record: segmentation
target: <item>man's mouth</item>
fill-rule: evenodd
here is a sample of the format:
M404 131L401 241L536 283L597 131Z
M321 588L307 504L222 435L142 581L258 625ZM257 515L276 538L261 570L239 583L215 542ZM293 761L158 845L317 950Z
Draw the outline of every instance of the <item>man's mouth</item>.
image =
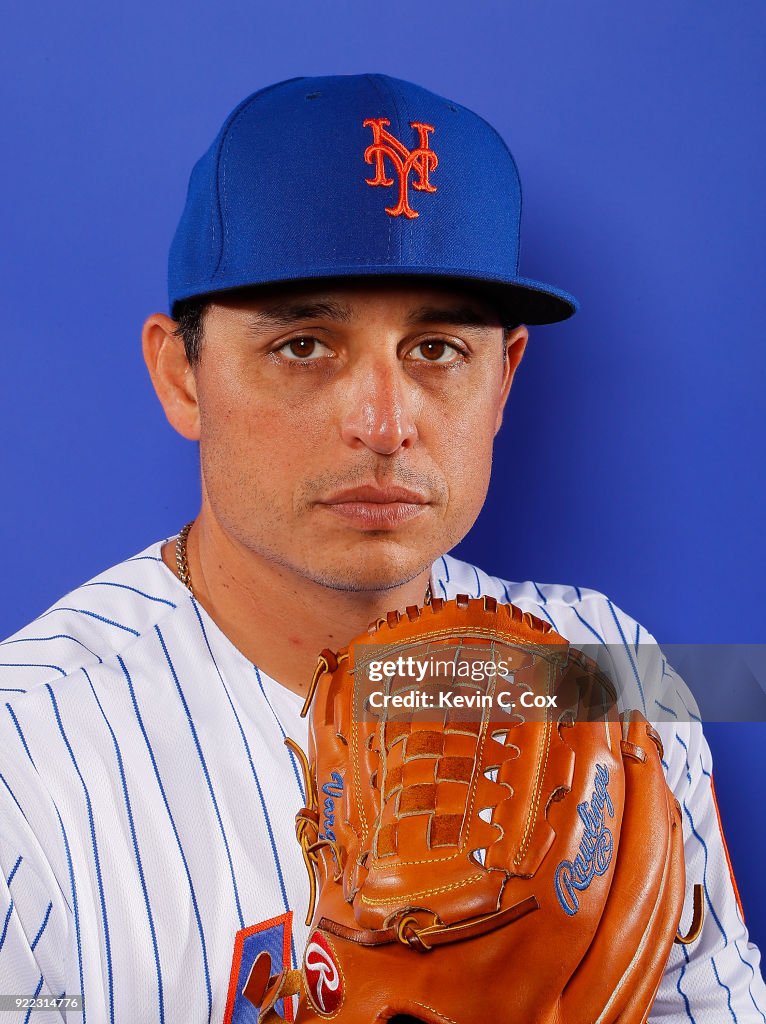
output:
M369 485L336 492L316 503L332 514L359 528L370 530L390 530L422 514L430 504L427 497L421 493L400 487L381 487Z

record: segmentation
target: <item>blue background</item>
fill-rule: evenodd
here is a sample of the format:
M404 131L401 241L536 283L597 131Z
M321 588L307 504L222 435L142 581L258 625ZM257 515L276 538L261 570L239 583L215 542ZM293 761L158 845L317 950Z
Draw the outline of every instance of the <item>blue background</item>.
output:
M4 554L0 633L11 632L87 577L180 527L198 507L196 451L167 428L141 362L139 336L144 315L165 307L165 258L192 166L236 101L260 86L294 75L377 70L409 78L476 109L500 129L517 157L524 187L522 272L568 289L581 299L582 311L567 325L535 329L499 443L491 496L477 527L458 552L499 575L597 587L665 642L765 642L761 572L764 562L763 246L765 221L766 7L760 2L717 3L683 0L617 5L607 0L481 3L448 0L264 4L240 3L45 3L6 7L0 50L2 93L2 333L0 383L3 431L0 531ZM753 936L766 944L766 913L758 881L766 846L760 780L766 766L766 726L710 726L723 814Z

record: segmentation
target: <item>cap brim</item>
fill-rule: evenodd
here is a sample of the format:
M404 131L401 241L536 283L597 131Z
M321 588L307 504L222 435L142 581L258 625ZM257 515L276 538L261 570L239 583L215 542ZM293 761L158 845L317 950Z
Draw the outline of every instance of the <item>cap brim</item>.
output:
M571 294L540 282L521 277L503 281L481 277L458 271L449 274L435 268L383 267L377 266L373 268L348 267L329 275L324 267L316 272L279 280L259 281L246 284L230 282L219 289L188 295L176 300L171 315L175 316L179 302L225 296L234 297L239 293L250 294L288 286L298 286L302 283L318 286L342 280L357 281L386 278L431 282L443 287L448 281L477 292L497 307L504 325L540 325L558 323L571 317L579 308L578 302Z
M564 291L530 279L518 278L516 282L499 286L500 294L504 295L507 305L503 307L516 316L517 322L532 325L552 324L566 320L578 311L579 304L575 297Z

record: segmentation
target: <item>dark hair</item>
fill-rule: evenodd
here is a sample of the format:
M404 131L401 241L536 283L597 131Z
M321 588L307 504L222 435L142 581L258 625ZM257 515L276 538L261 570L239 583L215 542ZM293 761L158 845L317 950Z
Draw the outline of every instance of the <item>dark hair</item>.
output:
M174 334L182 339L187 359L192 367L199 361L203 337L204 317L209 304L209 299L205 297L182 300L176 303L173 312L177 325Z
M204 319L206 311L210 303L209 297L202 297L178 301L174 308L174 318L178 324L174 334L182 339L187 359L190 365L194 366L199 361L204 331ZM511 324L503 327L503 359L506 359L508 337L520 324Z

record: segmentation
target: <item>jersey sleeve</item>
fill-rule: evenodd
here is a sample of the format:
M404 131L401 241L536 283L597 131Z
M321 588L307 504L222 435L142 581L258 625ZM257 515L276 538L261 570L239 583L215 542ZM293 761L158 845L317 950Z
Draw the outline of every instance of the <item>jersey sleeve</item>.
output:
M691 692L662 657L658 647L649 656L660 672L653 682L661 705L672 712L658 725L665 747L663 762L669 783L682 810L686 868L686 897L680 931L688 930L692 913L692 887L696 882L703 885L705 917L700 937L688 946L674 944L649 1020L656 1024L766 1024L766 990L761 973L759 949L750 942L715 802L712 759ZM647 689L653 693L651 680Z
M29 825L6 772L0 771L0 996L26 999L80 994L66 991L67 957L70 947L71 916L68 904ZM1 1014L3 1022L46 1024L66 1019L60 1010L30 1009L27 1005Z

